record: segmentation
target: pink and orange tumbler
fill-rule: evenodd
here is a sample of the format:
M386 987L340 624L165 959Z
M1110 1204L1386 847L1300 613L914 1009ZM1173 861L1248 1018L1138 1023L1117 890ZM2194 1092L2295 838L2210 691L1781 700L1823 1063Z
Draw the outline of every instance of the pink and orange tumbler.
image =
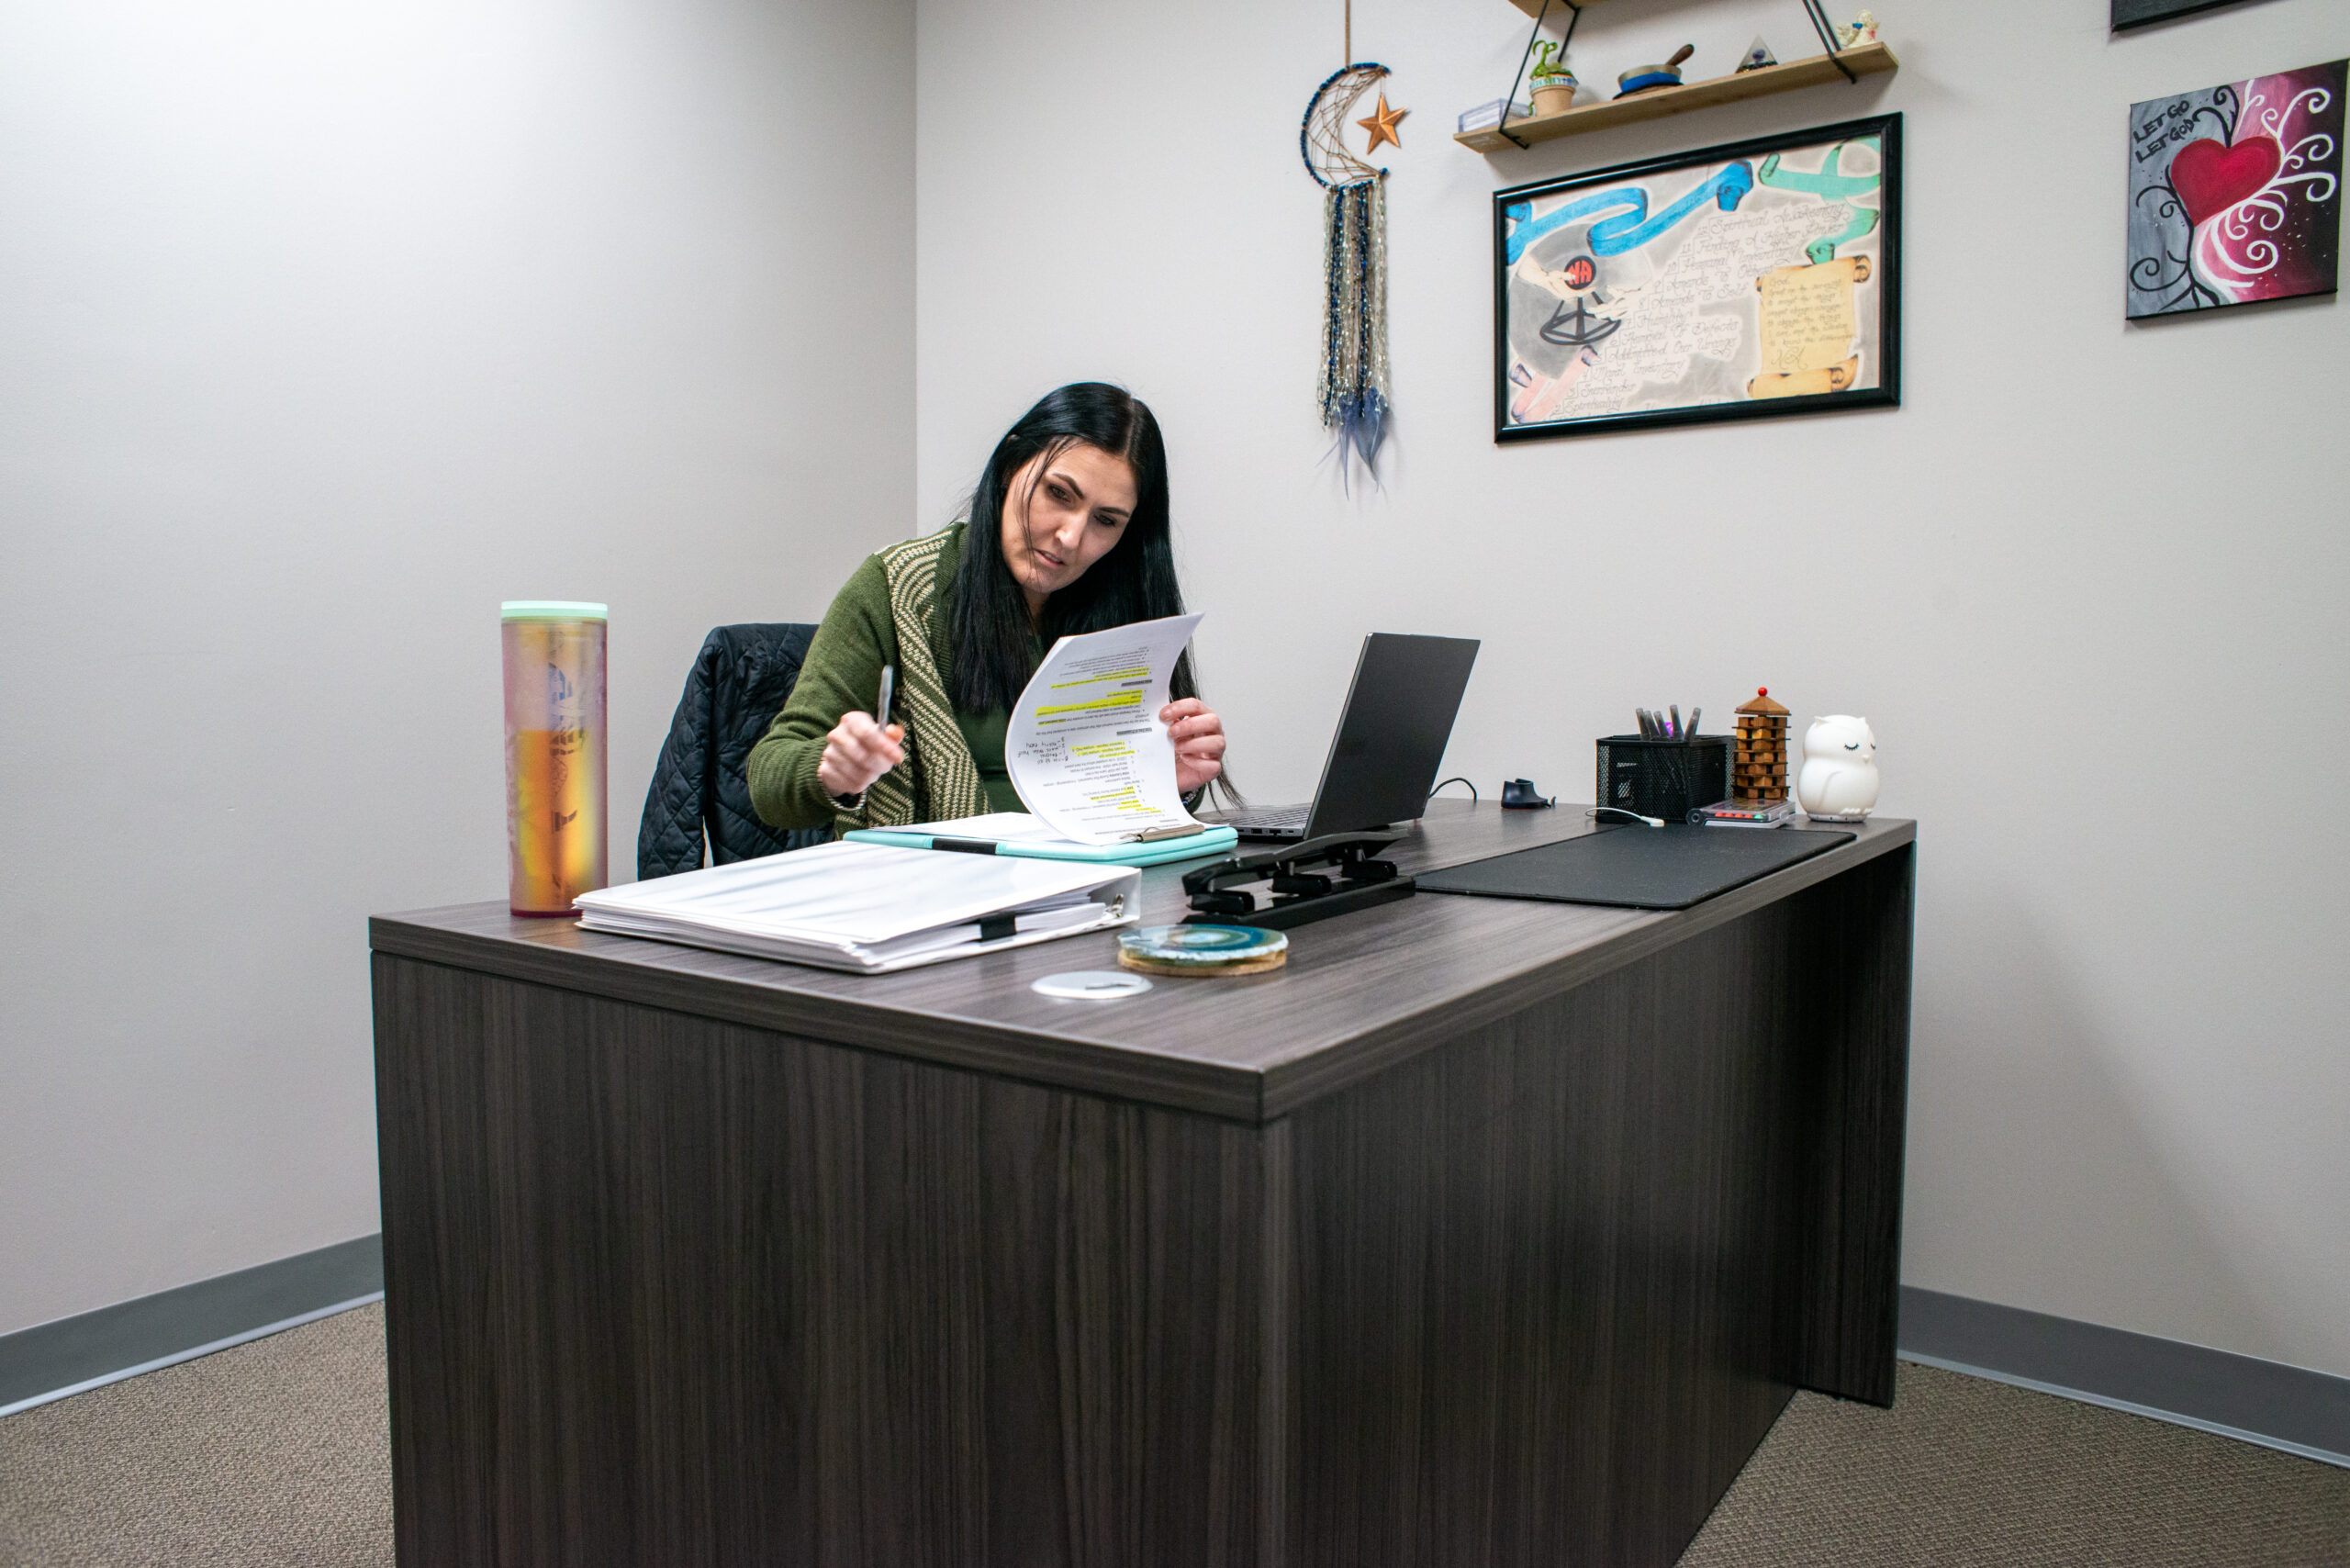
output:
M599 603L526 600L501 604L509 853L509 906L517 915L568 916L576 895L608 886L606 678L607 605Z

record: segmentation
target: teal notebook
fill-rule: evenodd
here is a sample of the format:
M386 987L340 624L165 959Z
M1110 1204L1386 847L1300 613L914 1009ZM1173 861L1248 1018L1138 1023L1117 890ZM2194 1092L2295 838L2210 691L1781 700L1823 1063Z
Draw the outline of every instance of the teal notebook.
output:
M843 840L911 847L1125 866L1145 866L1226 853L1237 843L1237 834L1228 825L1210 824L1201 833L1178 838L1089 846L1057 834L1039 819L1027 813L1002 812L897 829L856 829L842 834Z

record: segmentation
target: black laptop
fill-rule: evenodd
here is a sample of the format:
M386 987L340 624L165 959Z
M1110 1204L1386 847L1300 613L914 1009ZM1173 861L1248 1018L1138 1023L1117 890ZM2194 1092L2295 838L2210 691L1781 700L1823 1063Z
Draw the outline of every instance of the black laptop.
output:
M1423 817L1480 643L1474 639L1377 633L1367 636L1315 800L1308 805L1247 809L1207 819L1227 823L1246 840L1292 840L1370 829Z

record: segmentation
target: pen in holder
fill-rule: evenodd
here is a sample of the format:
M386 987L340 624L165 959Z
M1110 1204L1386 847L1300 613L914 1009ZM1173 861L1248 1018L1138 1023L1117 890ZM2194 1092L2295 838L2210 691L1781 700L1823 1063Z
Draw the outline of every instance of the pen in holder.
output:
M1663 819L1666 823L1684 823L1691 809L1722 801L1728 793L1729 747L1728 737L1694 735L1684 739L1649 739L1635 734L1599 738L1596 746L1596 803Z

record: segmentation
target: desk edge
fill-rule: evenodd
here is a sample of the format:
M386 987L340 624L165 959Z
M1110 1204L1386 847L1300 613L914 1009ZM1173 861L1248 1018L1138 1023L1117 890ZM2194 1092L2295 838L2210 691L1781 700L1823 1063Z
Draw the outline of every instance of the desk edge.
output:
M1091 1039L1074 1039L1010 1025L611 960L608 957L450 931L391 914L369 918L370 950L378 956L419 961L974 1071L1259 1125L1276 1120L1455 1036L1562 992L1916 842L1916 823L1904 819L1685 910L1666 912L1582 949L1499 977L1468 998L1446 998L1363 1032L1300 1042L1279 1060L1261 1067L1195 1061Z

